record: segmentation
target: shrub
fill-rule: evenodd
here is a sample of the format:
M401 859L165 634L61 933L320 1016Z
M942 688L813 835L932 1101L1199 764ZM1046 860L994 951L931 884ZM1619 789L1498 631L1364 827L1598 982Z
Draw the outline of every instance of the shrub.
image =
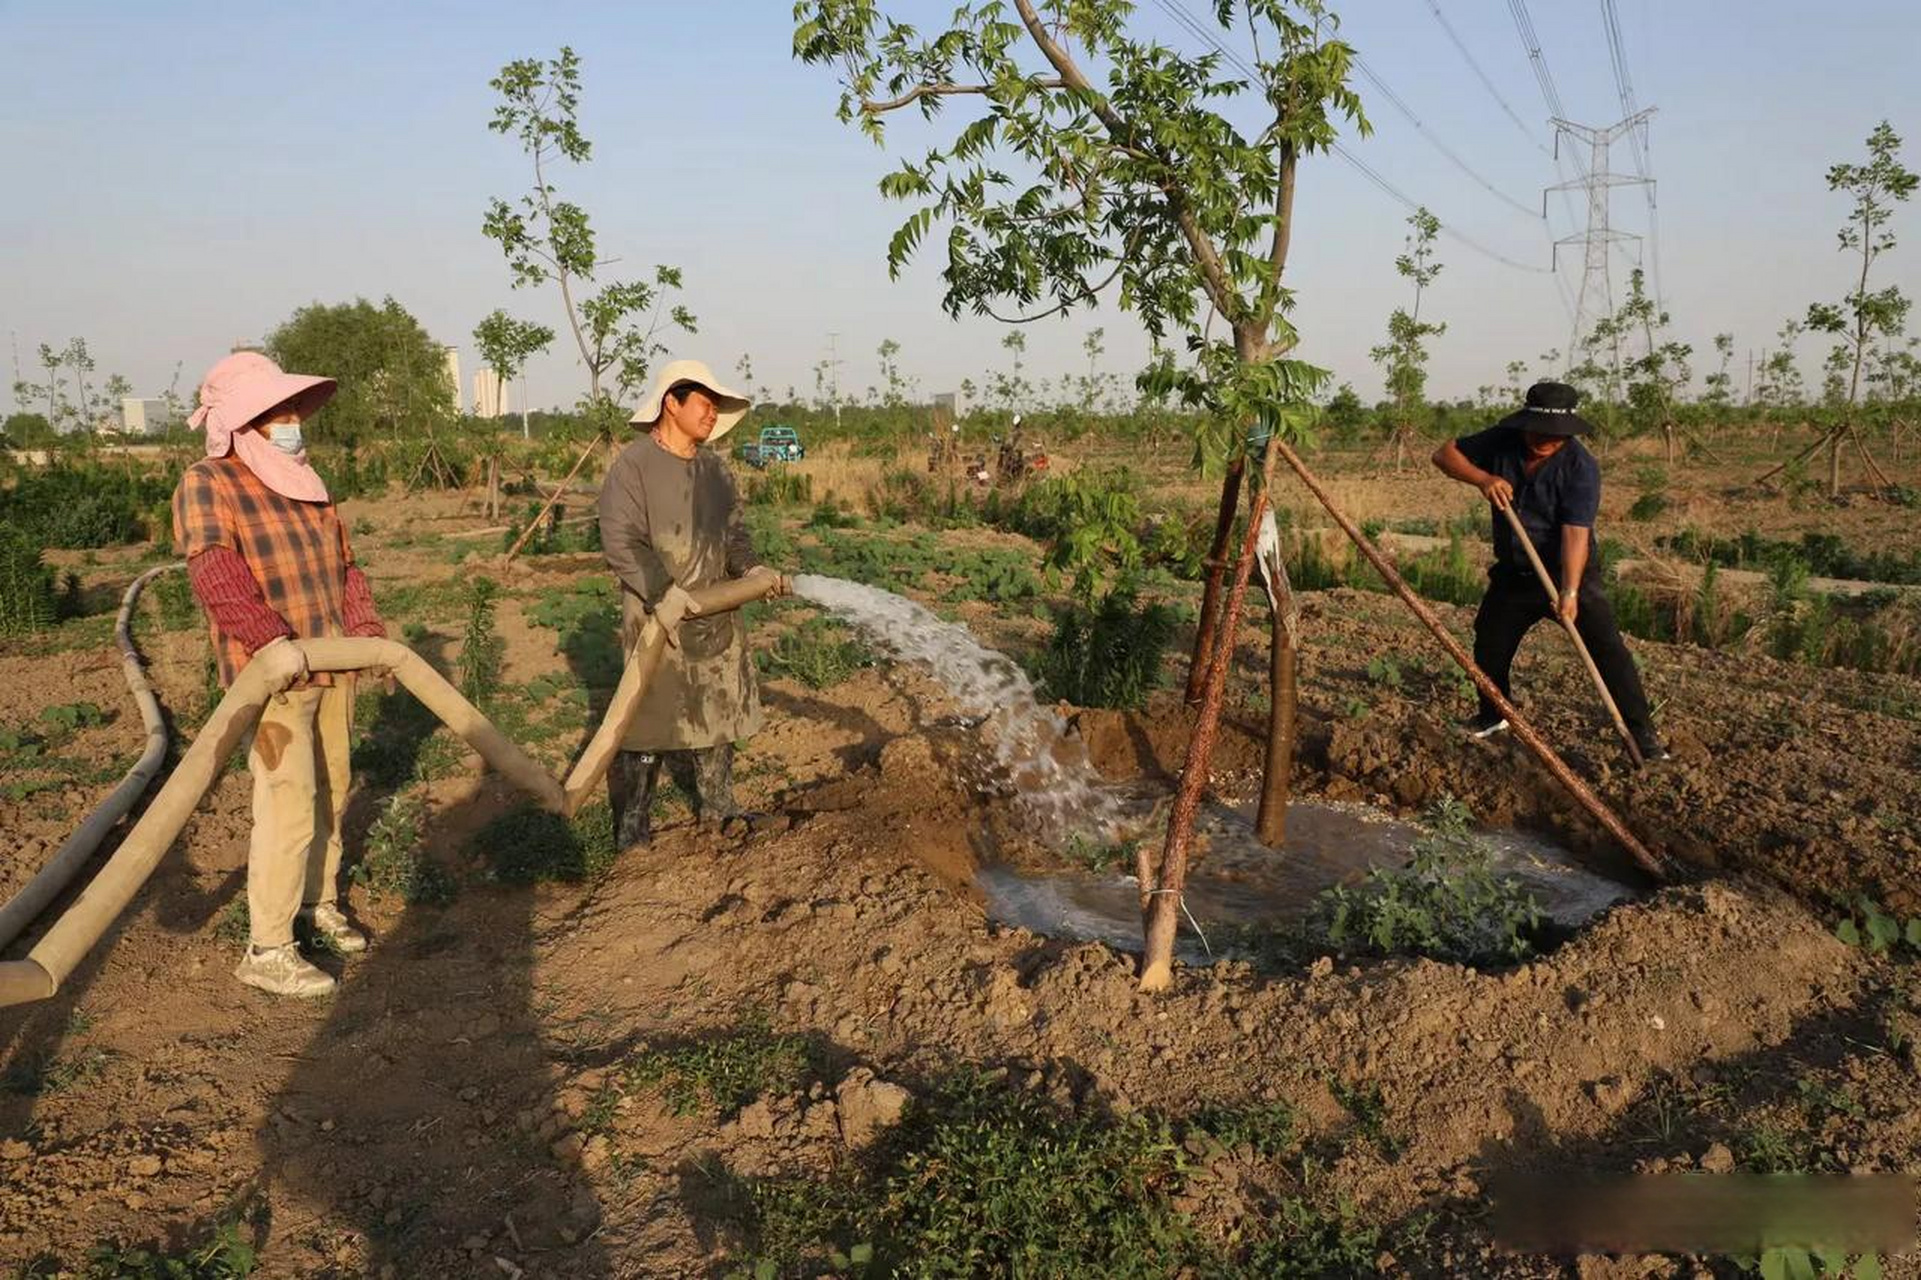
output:
M1075 605L1054 611L1054 634L1036 663L1036 673L1049 694L1079 706L1130 709L1141 707L1162 681L1162 657L1176 627L1171 610L1159 603L1140 604L1132 594L1112 592L1091 609Z
M492 820L475 835L469 851L486 865L488 877L507 884L529 884L548 881L576 883L605 875L617 857L611 811L606 803L590 805L570 820L529 806L518 807Z
M824 689L838 684L872 661L870 652L851 639L845 629L828 617L814 617L780 636L771 649L761 650L756 656L757 665L763 673L773 676L789 676L814 689Z
M1657 489L1642 493L1631 506L1628 513L1628 519L1635 521L1649 521L1657 518L1669 508L1669 501L1665 493Z
M778 467L750 477L746 490L746 498L749 503L772 506L796 506L812 501L813 487L811 475Z
M1487 848L1471 834L1469 810L1457 802L1446 798L1430 814L1431 831L1417 842L1406 867L1374 869L1358 887L1339 885L1324 891L1316 903L1315 922L1327 943L1339 949L1379 955L1409 954L1469 965L1513 963L1532 953L1543 917L1540 906L1519 880L1494 872Z
M412 790L388 797L367 835L364 855L352 871L352 879L376 897L396 896L409 905L443 906L454 899L458 886L446 870L425 858L422 848L426 811L425 796Z
M53 571L46 566L41 550L25 532L16 529L0 528L0 635L34 634L51 628L56 621L57 611Z

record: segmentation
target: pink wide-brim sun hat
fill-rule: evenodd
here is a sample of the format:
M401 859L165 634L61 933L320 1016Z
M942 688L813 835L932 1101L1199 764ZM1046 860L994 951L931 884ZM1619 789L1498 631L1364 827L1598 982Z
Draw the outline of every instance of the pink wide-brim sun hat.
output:
M217 362L205 375L199 391L200 406L189 419L190 425L206 428L208 456L224 456L230 448L232 436L265 413L296 400L304 417L311 415L331 399L338 388L334 378L286 373L270 358L257 352L237 352Z

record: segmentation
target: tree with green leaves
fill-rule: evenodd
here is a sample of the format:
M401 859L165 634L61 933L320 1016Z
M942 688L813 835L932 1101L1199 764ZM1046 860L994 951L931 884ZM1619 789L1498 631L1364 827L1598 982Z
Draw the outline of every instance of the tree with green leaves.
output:
M301 308L266 337L265 352L284 368L324 375L337 380L338 392L306 425L307 434L316 441L353 441L373 437L421 437L452 421L455 410L454 390L446 377L444 349L395 298L387 297L378 307L364 299L333 305L316 303Z
M1413 284L1412 308L1396 308L1389 317L1387 342L1371 349L1370 357L1383 368L1386 389L1394 404L1395 422L1385 446L1391 450L1396 471L1405 466L1408 443L1415 437L1414 416L1424 402L1428 360L1427 339L1445 334L1447 325L1420 319L1424 293L1444 269L1436 257L1435 244L1441 224L1425 207L1420 207L1406 219L1410 230L1403 253L1396 258L1396 273Z
M1034 393L1033 386L1024 373L1026 338L1023 332L1017 329L1005 334L1001 341L1002 348L1010 354L1010 369L1004 373L996 372L989 376L995 398L1007 412L1016 412L1027 406Z
M1876 260L1896 246L1891 226L1895 205L1909 200L1920 180L1900 162L1900 139L1885 119L1867 138L1868 161L1863 164L1837 163L1826 174L1829 190L1846 193L1854 203L1849 217L1837 235L1840 249L1859 258L1852 288L1839 303L1814 303L1807 309L1806 328L1838 338L1826 364L1838 380L1845 378L1846 394L1839 420L1796 457L1760 477L1762 482L1826 446L1829 497L1839 496L1842 446L1852 444L1877 487L1886 493L1896 487L1878 465L1857 428L1856 411L1860 401L1864 367L1877 341L1901 331L1911 302L1894 283L1877 290L1869 287Z
M472 332L476 350L498 378L503 388L511 385L534 355L547 351L557 335L551 327L514 318L501 309L496 309L482 320ZM522 404L523 435L527 428L527 406Z
M1732 382L1730 368L1733 356L1733 333L1722 332L1714 335L1713 344L1719 361L1716 371L1704 377L1705 390L1702 400L1703 405L1723 414L1732 406Z
M694 333L695 319L685 307L669 301L682 285L681 272L673 266L656 265L650 280L612 281L581 297L581 292L596 283L603 265L589 215L581 206L559 197L550 170L561 161L584 165L591 157L591 143L579 129L580 60L571 48L563 47L555 59L522 59L507 63L489 84L498 95L489 129L517 139L532 165L533 186L515 205L497 197L490 201L483 225L484 235L498 243L512 271L514 288L557 284L567 322L588 375L587 407L594 416L613 418L611 410L645 382L651 363L667 349L660 335L670 327Z
M883 386L876 389L879 404L890 409L900 409L906 407L917 390L917 381L901 373L899 361L901 343L890 338L882 341L877 350Z
M1658 429L1663 436L1666 464L1671 468L1676 463L1677 439L1683 429L1677 421L1676 403L1680 390L1689 384L1693 375L1688 361L1692 354L1692 345L1664 336L1672 321L1646 292L1644 272L1638 267L1631 272L1629 294L1617 316L1630 336L1639 335L1640 351L1623 366L1627 405L1637 424L1644 429ZM1705 450L1705 444L1690 434L1690 442Z

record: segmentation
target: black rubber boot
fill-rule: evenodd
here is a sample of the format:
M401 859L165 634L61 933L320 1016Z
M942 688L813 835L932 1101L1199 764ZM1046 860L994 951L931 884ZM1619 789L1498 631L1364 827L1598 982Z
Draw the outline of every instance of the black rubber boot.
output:
M726 742L714 747L692 752L695 778L695 804L697 819L702 827L719 828L740 814L734 796L732 778L733 745Z
M655 754L622 750L617 753L609 771L609 792L614 821L617 850L649 845L651 838L651 809L660 768L660 757Z

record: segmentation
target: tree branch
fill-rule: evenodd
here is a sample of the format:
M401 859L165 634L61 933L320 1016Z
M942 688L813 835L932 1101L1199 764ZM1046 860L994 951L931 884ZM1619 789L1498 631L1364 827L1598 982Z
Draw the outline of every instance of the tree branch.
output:
M882 114L903 108L923 98L962 95L983 95L991 92L993 86L982 84L960 84L943 82L919 85L904 95L887 101L862 100L861 113L868 115ZM1068 87L1064 80L1056 78L1044 79L1031 79L1028 83L1036 89L1058 89Z
M1013 0L1029 36L1062 79L1065 88L1086 95L1089 108L1106 127L1118 145L1131 150L1137 146L1127 121L1096 91L1075 62L1049 32L1030 0ZM1242 309L1216 247L1207 236L1179 188L1163 183L1168 205L1193 253L1211 300L1225 316L1238 317ZM1166 155L1155 156L1156 163L1169 164Z

